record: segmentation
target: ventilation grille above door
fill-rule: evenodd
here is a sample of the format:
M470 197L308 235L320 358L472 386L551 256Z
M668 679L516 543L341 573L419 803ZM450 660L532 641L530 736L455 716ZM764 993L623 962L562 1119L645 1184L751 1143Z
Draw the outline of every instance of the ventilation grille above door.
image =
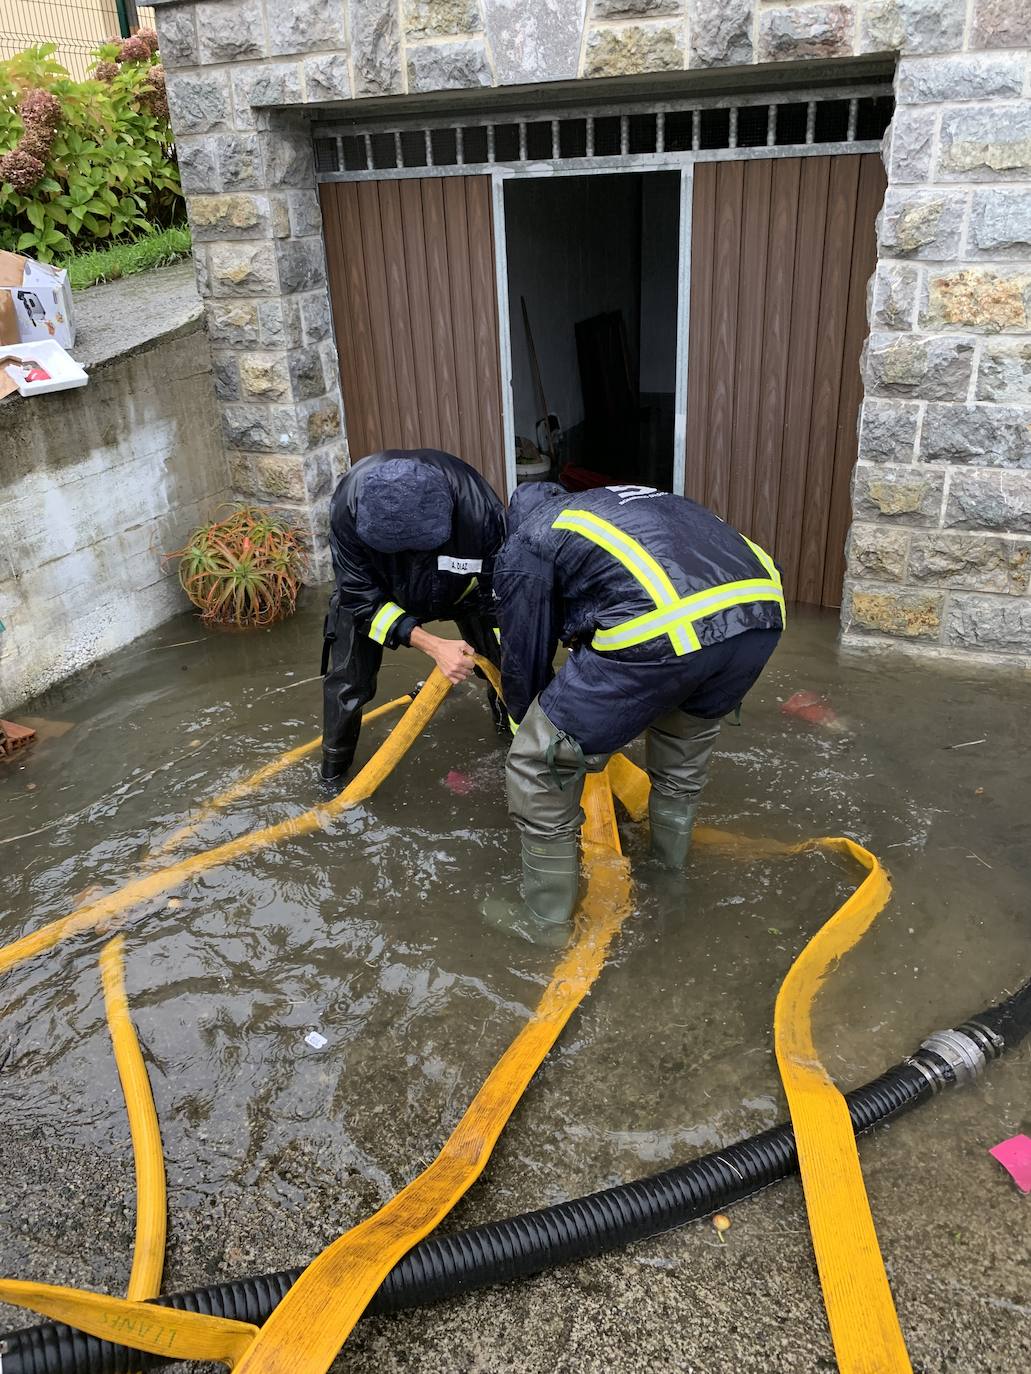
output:
M492 120L398 122L396 126L317 124L314 141L317 174L328 177L412 171L421 174L458 167L475 171L501 164L518 170L555 162L618 164L623 159L673 161L710 152L818 145L876 144L885 132L895 105L887 85L841 88L830 95L802 100L796 92L728 103L724 100L667 101L660 106L601 109Z

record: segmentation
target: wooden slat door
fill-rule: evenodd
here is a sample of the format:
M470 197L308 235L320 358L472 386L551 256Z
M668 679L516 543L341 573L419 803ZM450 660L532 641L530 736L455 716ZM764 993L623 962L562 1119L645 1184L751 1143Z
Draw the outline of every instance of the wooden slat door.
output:
M502 496L506 494L494 237L490 178L482 176L323 183L320 192L346 424L352 460L383 449L429 447L453 452L481 472Z
M782 569L789 599L824 606L840 605L850 507L849 482L856 455L856 425L861 398L860 355L866 328L866 287L875 265L875 220L886 188L883 167L878 154L699 163L694 168L685 494L709 506L774 554Z

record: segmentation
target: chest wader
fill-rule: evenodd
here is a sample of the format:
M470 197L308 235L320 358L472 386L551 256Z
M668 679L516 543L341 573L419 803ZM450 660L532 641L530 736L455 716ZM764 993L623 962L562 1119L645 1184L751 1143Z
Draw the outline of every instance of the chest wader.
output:
M487 923L542 945L560 946L567 941L579 892L579 831L585 817L580 805L585 773L602 771L608 759L608 755L584 755L576 741L556 728L535 699L526 713L513 742L505 772L509 811L521 832L523 900L501 897L489 897L481 909Z
M321 776L327 787L337 793L342 788L354 757L361 728L362 708L374 697L382 656L382 644L359 631L351 614L340 606L338 596L334 591L326 618L321 671L323 675L323 735Z
M690 849L699 795L707 780L710 758L721 727L721 718L705 719L677 709L661 717L650 726L646 736L646 768L653 782L649 798L650 847L652 857L662 867L675 870L683 867Z

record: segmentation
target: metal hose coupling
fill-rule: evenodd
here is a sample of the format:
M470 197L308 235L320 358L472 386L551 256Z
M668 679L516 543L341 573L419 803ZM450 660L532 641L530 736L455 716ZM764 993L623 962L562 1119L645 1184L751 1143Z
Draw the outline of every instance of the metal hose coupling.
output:
M918 1051L904 1061L919 1071L927 1080L935 1094L946 1087L973 1081L984 1072L988 1063L1001 1055L1004 1047L1001 1038L989 1029L974 1022L967 1022L959 1027L940 1030L930 1035L922 1042Z

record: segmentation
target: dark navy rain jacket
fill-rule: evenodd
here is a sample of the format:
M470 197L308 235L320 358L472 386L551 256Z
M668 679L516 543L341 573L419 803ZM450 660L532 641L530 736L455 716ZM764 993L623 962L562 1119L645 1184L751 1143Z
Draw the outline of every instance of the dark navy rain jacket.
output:
M655 611L658 605L645 586L613 553L575 530L554 528L554 521L566 512L584 512L630 537L660 566L678 598L743 580L769 581L770 573L742 535L709 510L686 498L640 486L609 487L571 494L548 482L523 485L513 496L508 515L508 537L496 561L493 580L495 607L501 634L503 688L508 712L517 723L553 676L552 664L559 642L575 648L589 646L596 630L608 629ZM774 601L745 601L695 621L694 630L701 648L753 629L780 630L784 624L780 605ZM677 660L677 651L669 635L661 632L646 641L602 655L608 663Z

